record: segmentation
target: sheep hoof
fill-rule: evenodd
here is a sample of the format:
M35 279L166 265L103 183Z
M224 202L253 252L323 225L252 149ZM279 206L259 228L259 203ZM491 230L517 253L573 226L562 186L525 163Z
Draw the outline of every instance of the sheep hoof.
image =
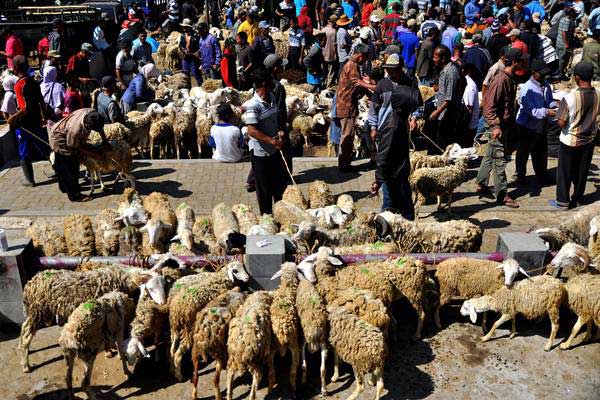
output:
M337 382L338 378L339 380L339 375L334 374L331 379L331 382L335 382L333 383Z
M509 339L513 339L516 335L516 333L511 334L509 335Z
M320 393L321 397L327 397L328 395L328 394L327 390L323 389L322 389Z
M24 367L23 365L22 372L25 373L31 373L32 370L31 369L30 365L25 365Z
M561 343L559 347L560 350L565 350L569 349L569 346L565 343Z
M485 336L481 337L480 340L481 342L485 342L489 341L490 338Z

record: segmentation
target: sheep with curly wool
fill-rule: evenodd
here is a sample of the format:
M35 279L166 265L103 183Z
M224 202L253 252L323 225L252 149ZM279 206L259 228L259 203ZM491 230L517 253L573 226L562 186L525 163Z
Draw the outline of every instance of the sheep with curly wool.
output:
M410 154L411 173L421 168L434 168L443 167L447 165L449 160L450 152L454 145L450 143L446 148L442 155L428 155L421 153L415 151Z
M123 227L122 221L118 219L119 215L117 211L113 209L103 209L95 218L95 247L98 255L105 256L114 256L118 254L119 250L119 239L121 230Z
M375 217L375 213L357 213L354 217L345 227L336 229L324 229L318 226L314 218L310 219L303 219L298 225L297 231L293 236L294 240L308 243L308 248L313 248L316 246L350 246L368 243L375 243L378 239L374 223Z
M228 356L227 349L227 342L229 326L231 319L235 316L237 311L244 303L246 295L237 287L229 291L224 292L208 303L204 309L197 314L193 337L192 358L194 369L191 382L193 386L192 399L197 399L197 389L200 358L206 363L210 357L215 360L215 372L213 380L215 400L222 400L220 389L220 376L222 369L227 367Z
M158 158L167 158L167 155L171 149L174 137L173 126L174 121L171 115L165 114L166 115L161 115L152 120L149 130L149 136L150 158L155 160L156 152L155 146L158 146Z
M585 206L567 217L556 227L542 228L535 230L535 233L548 243L550 250L556 250L566 243L571 242L581 245L587 245L589 240L590 222L594 217L600 215L600 201L595 202Z
M196 144L198 149L198 153L203 155L202 149L207 147L209 142L210 134L210 130L213 124L213 121L207 110L199 106L196 111L196 120L195 124L196 128L197 140Z
M48 270L37 273L25 286L23 292L23 301L26 318L21 328L20 347L22 354L22 364L24 372L30 372L29 355L29 347L34 336L38 330L56 323L60 325L64 324L71 313L80 304L114 290L118 290L131 295L143 284L153 299L160 304L164 303L164 279L156 273L138 268L122 268L115 265L84 272L68 272L61 270Z
M144 112L136 111L131 111L126 116L127 118L124 124L131 132L130 136L127 139L128 144L133 148L137 149L138 154L141 155L147 153L149 144L149 131L152 120L151 116Z
M250 228L253 226L258 224L258 218L249 205L240 203L233 206L232 210L238 222L239 228L239 232L244 235L247 235Z
M68 252L65 237L57 230L55 226L41 220L37 220L26 230L25 235L32 239L34 250L38 256L51 256L66 255Z
M565 286L570 310L576 314L578 318L567 340L560 345L560 350L565 350L570 348L574 339L584 325L587 325L587 330L582 342L588 342L592 337L592 330L594 323L597 327L595 339L600 339L600 275L585 274L581 274L569 279Z
M177 224L177 217L171 206L167 195L159 192L153 192L144 198L143 203L144 208L150 217L148 221L140 230L144 233L143 242L143 253L147 255L165 253L168 241L176 230Z
M415 170L411 175L409 179L413 191L416 195L415 208L415 214L417 217L421 206L428 197L437 197L437 203L438 209L440 209L443 195L447 197L448 214L451 212L452 195L456 188L466 181L466 176L468 165L468 161L465 157L457 160L455 164L436 168L423 168Z
M439 291L439 300L435 312L435 322L439 330L441 325L439 314L441 307L449 303L453 297L460 297L468 299L491 294L503 286L512 286L519 272L527 276L527 274L514 259L508 259L501 263L491 261L460 257L444 260L438 264L435 274ZM482 327L485 331L487 313L484 313Z
M63 221L65 240L69 256L93 256L95 253L95 239L91 220L88 216L80 215L68 215Z
M591 259L585 247L581 245L571 242L569 242L564 244L551 261L549 267L550 270L556 270L557 276L559 276L565 272L568 278L569 277L587 272L595 272L591 270Z
M194 247L194 240L193 229L195 221L195 215L193 210L187 203L183 202L176 208L175 213L177 221L177 227L175 236L170 241L179 241L182 246L187 250L192 251Z
M291 203L304 210L308 209L308 203L302 192L298 186L294 185L288 185L283 194L282 199L284 201Z
M231 208L223 203L219 203L212 209L212 224L214 235L222 249L228 254L237 249L241 249L244 245L242 235L240 235L240 229L238 221Z
M119 140L124 141L128 141L128 139L131 135L131 130L123 124L117 122L117 123L104 124L103 128L105 137L109 141L114 141ZM102 138L98 131L92 131L88 137L87 143L91 145L98 145L102 144Z
M320 180L315 181L309 186L308 193L310 208L320 208L328 206L334 204L334 199L330 188L328 184Z
M322 113L318 113L312 116L304 114L304 112L300 111L296 111L291 114L290 118L292 130L290 134L292 136L297 135L301 135L303 138L305 147L309 147L309 141L313 133L316 129L318 125L326 125L326 120Z
M282 230L288 231L293 225L297 225L304 221L309 221L316 223L316 219L306 212L306 210L295 204L284 200L281 200L276 202L273 208L273 217L276 223L280 225Z
M193 108L183 107L178 110L177 116L174 120L173 126L174 146L176 151L177 159L186 158L191 158L195 153L197 140L196 135L196 129L195 125L196 121L196 112Z
M121 360L124 373L129 376L131 374L127 367L121 345L126 327L133 317L135 306L134 302L125 294L114 290L96 299L91 299L79 305L69 317L61 332L59 342L67 365L66 384L69 396L73 398L72 378L75 358L81 359L84 363L84 375L81 387L90 399L96 399L95 393L90 386L93 366L97 353L117 347Z
M113 140L109 142L109 148L100 152L88 152L81 155L79 160L87 169L90 180L90 191L88 197L94 193L96 180L100 183L100 190L104 192L105 186L102 177L103 174L118 173L113 184L113 189L122 177L128 181L130 186L135 189L136 180L132 174L133 160L130 147L125 140Z
M463 316L470 316L472 323L476 322L478 312L493 311L500 313L501 317L496 321L488 333L480 339L484 342L490 340L497 328L508 320L512 320L512 329L509 338L513 338L516 334L516 323L515 318L517 314L521 314L528 320L537 319L548 313L551 324L551 332L544 350L548 352L552 348L559 326L559 312L561 304L567 300L567 293L561 281L548 275L540 275L529 279L516 282L511 289L503 286L492 294L468 300L463 303L460 311Z
M600 242L599 238L600 222L600 216L596 216L592 218L589 224L589 230L588 251L591 259L595 261L600 259Z
M181 364L184 354L191 349L193 342L194 325L196 316L210 301L226 290L231 290L237 281L245 283L249 281L249 276L241 262L235 261L228 264L217 272L208 274L202 281L169 293L169 318L171 338L171 347L170 351L172 363L172 372L179 381L184 380L181 371Z
M231 321L229 327L227 345L228 360L227 367L227 400L233 400L233 383L236 374L248 371L252 374L252 383L248 399L256 400L256 393L262 377L262 372L264 365L268 365L269 371L269 393L274 385L274 368L271 355L272 337L272 328L270 312L272 301L272 295L265 291L257 291L248 296L241 308L239 308L235 316Z
M364 376L368 373L372 374L376 385L376 392L375 399L379 399L384 389L383 373L387 352L383 333L379 329L359 318L355 314L343 307L327 306L330 329L329 341L337 356L343 361L351 365L353 369L356 383L356 389L347 400L355 400L364 389Z
M129 256L141 254L143 245L143 234L139 229L132 225L128 225L121 229L119 235L118 256Z
M195 245L197 250L201 253L206 253L218 255L222 255L225 253L218 243L213 233L211 218L204 216L198 216L195 221L192 230Z

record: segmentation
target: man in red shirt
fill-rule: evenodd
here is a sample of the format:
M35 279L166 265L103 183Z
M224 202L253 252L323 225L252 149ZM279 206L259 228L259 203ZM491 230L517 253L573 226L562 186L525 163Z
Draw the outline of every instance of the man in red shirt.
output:
M37 46L38 62L41 69L43 61L47 59L47 57L50 45L50 42L48 38L48 35L50 31L48 27L44 29L44 34L43 38L39 41Z
M393 40L393 37L397 27L401 24L401 15L398 13L401 7L400 3L394 3L390 6L392 7L392 12L384 17L382 25L382 33L383 39L386 44L391 44Z
M0 51L0 55L7 57L7 62L9 69L13 69L13 57L20 55L24 55L24 50L23 45L21 39L16 36L12 31L10 27L6 27L2 32L1 36L5 41L5 51Z

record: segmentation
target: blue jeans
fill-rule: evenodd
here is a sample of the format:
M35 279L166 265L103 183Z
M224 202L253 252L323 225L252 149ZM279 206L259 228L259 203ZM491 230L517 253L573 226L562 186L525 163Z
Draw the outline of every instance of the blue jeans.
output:
M182 71L188 75L195 78L198 85L200 85L203 81L199 71L198 66L195 60L189 60L189 61L184 59L182 62Z
M399 177L386 180L381 187L383 197L382 210L391 209L399 213L408 220L414 220L415 216L414 211L414 207L412 199L412 194L408 180L408 178Z

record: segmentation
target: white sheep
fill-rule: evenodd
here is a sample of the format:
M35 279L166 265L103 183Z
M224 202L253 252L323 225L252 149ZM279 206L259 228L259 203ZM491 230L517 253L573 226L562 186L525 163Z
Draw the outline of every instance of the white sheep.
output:
M219 203L213 208L212 215L212 224L214 235L217 241L227 254L229 254L235 249L239 249L244 245L240 242L241 238L239 233L240 229L238 221L231 208L223 203Z
M177 157L177 159L186 158L191 158L192 156L191 148L189 146L196 143L195 131L196 113L193 108L183 107L178 110L176 118L174 119L173 128L174 145Z
M67 365L66 384L69 396L73 398L72 379L75 358L81 359L84 363L84 375L81 386L86 393L89 399L96 399L95 393L90 386L93 366L97 353L117 347L121 359L124 373L129 376L130 372L127 367L121 346L126 326L132 320L135 306L133 301L125 294L115 290L96 299L91 299L81 304L73 311L61 332L59 342Z
M80 156L80 161L87 169L90 180L90 188L89 197L93 194L95 187L95 182L99 180L101 192L105 190L104 183L102 179L102 174L106 174L116 172L117 176L113 184L113 188L123 176L134 190L136 181L131 172L133 164L133 159L130 146L123 140L114 140L109 142L110 149L97 153L86 153Z
M95 247L98 254L104 256L113 256L118 254L119 248L119 240L120 232L123 226L120 220L118 220L118 212L112 209L103 209L95 218Z
M501 317L496 321L488 333L480 339L484 342L490 340L497 328L508 320L512 320L512 329L509 338L513 338L516 334L516 315L521 314L527 319L537 319L548 313L551 323L551 333L544 350L548 352L552 348L559 326L559 313L561 304L567 299L567 293L562 283L557 279L547 275L541 275L522 281L516 282L512 288L502 287L490 295L483 296L465 301L462 306L460 311L463 316L470 316L472 323L476 322L478 312L493 311L500 313Z
M32 239L34 249L37 255L42 256L51 256L66 255L68 251L67 248L64 236L57 230L55 226L37 219L26 231L26 236Z
M136 226L145 224L148 220L148 216L143 204L142 200L137 192L131 188L126 188L123 193L119 201L117 211L119 215L117 219L122 221L127 226Z
M589 235L588 248L589 254L591 259L595 261L600 259L600 241L598 236L599 232L600 224L600 216L595 216L590 222L589 227L590 225Z
M322 113L318 113L312 116L304 114L301 112L294 112L290 117L292 129L292 135L296 134L300 134L304 139L304 143L305 147L309 147L309 140L313 132L314 132L318 125L326 126L326 121Z
M195 221L195 217L193 209L188 205L184 202L179 205L176 209L175 212L177 219L177 226L176 235L171 239L172 241L179 240L184 247L189 250L193 250L194 239L193 234L193 229Z
M68 215L63 221L65 240L69 256L93 256L95 252L95 239L91 220L88 216L82 215Z
M551 251L558 249L567 242L574 242L581 245L587 245L589 240L590 222L594 217L600 215L600 200L583 207L579 210L565 218L558 226L554 227L536 229L535 233L548 243Z
M592 336L592 328L594 324L598 327L595 338L600 340L600 275L582 274L569 279L565 286L568 298L569 307L578 317L567 340L560 345L561 350L569 349L574 339L577 335L582 327L587 324L587 330L582 342L590 340Z
M130 129L131 133L127 140L129 145L133 148L137 149L138 155L147 154L149 143L149 132L152 118L148 113L137 111L132 111L127 114L127 118L125 122L125 126Z
M555 255L550 264L551 268L557 271L557 276L561 274L563 270L569 270L570 275L574 275L588 271L591 264L591 260L589 254L583 246L572 242L566 242L561 248L559 252Z

